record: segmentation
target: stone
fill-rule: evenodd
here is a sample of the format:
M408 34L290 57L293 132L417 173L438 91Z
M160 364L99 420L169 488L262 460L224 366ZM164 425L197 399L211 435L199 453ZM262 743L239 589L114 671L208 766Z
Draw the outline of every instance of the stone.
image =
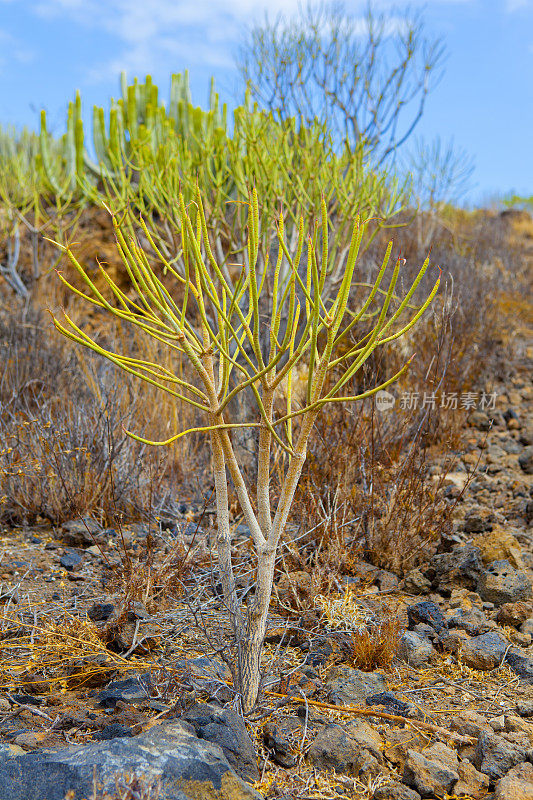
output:
M116 615L116 610L113 602L96 602L91 605L87 611L87 615L90 620L94 622L106 622Z
M36 750L42 747L46 737L46 733L42 732L24 731L17 735L14 739L14 744L26 750Z
M219 746L197 739L182 723L172 722L154 726L140 736L129 738L118 738L108 741L54 750L47 750L21 755L15 754L4 745L0 749L0 797L13 800L63 800L69 791L75 800L93 796L93 776L97 779L101 793L114 795L118 778L127 774L142 778L150 787L160 783L162 796L169 800L196 800L200 798L215 797L219 800L261 800L261 796L234 773Z
M331 724L325 725L315 738L308 751L307 758L316 767L355 776L361 778L374 777L382 771L381 765L383 741L378 733L371 727L361 720L355 720L345 725Z
M480 576L477 587L478 592L483 600L494 603L499 606L505 603L514 603L518 601L528 601L531 597L531 584L525 573L514 569L507 560L493 561Z
M60 565L66 570L70 572L76 570L80 569L82 564L82 557L79 553L74 550L69 549L61 556L60 561Z
M458 628L465 631L471 636L476 636L487 632L494 626L494 622L490 623L482 611L474 608L470 609L459 608L455 610L453 614L448 619L448 624L450 628Z
M526 683L533 684L533 658L527 656L518 651L517 652L514 648L509 650L506 657L506 662L517 675Z
M420 569L416 568L408 572L404 578L401 585L405 591L411 594L418 595L428 594L431 590L431 584L430 580L426 578Z
M533 699L517 703L517 712L521 717L528 718L533 717Z
M511 768L525 760L527 753L527 749L493 733L482 732L477 743L474 756L474 764L479 771L488 775L490 779L494 781L504 776Z
M489 632L466 640L462 643L460 653L461 661L467 666L477 670L490 670L495 668L500 665L509 647L509 642L498 634L493 632Z
M507 625L518 628L527 620L529 619L532 613L533 604L521 601L514 603L504 603L499 610L496 618L499 623L503 625Z
M386 692L376 694L366 698L365 702L367 706L380 705L385 707L389 713L405 716L416 710L416 707L412 704L402 701L391 692Z
M98 695L98 701L100 705L106 708L115 708L118 701L129 703L140 700L144 700L149 697L151 682L149 673L140 674L138 673L134 676L121 680L112 682L103 690Z
M528 745L530 745L533 749L533 723L527 721L519 716L511 714L508 714L505 718L505 731L510 732L524 734L527 738Z
M296 765L297 757L287 739L281 735L277 727L274 723L270 722L263 725L263 741L271 759L275 763L287 769Z
M525 473L529 475L533 475L533 445L528 445L523 451L519 457L518 462L521 468Z
M430 642L413 631L406 631L401 638L398 652L398 656L407 663L417 668L431 661L435 655L435 650Z
M181 720L193 726L196 734L200 739L211 742L221 747L232 769L242 778L251 783L259 779L256 752L247 731L243 718L230 709L222 709L212 704L196 703L191 706L180 716Z
M337 705L358 705L365 702L366 698L374 694L385 692L387 688L385 678L379 673L366 673L360 670L341 665L333 668L329 673L325 682L325 686L330 701Z
M99 731L98 731L93 735L93 739L99 741L107 741L122 737L131 737L134 735L131 729L119 723L113 723L106 726Z
M464 529L466 533L481 533L485 531L491 530L492 526L493 515L491 510L484 506L476 506L470 509L465 515L464 524Z
M487 414L483 411L477 410L472 412L469 416L467 421L469 426L474 427L481 431L486 431L490 430L491 426L491 420Z
M474 800L482 800L486 797L489 787L490 782L488 777L479 771L468 761L465 760L459 763L458 768L459 780L454 788L454 793L457 797L461 797L465 796Z
M466 632L460 629L452 629L439 638L440 645L445 652L457 655L460 651L465 643L469 641L470 638Z
M173 666L180 676L180 680L189 684L193 689L207 692L211 699L218 699L222 702L228 702L234 697L233 693L228 690L227 681L231 679L230 671L225 664L217 659L204 656L193 658L178 659Z
M470 736L477 739L484 732L493 733L492 729L488 724L485 717L474 710L466 708L457 716L452 718L450 722L450 729L465 735Z
M75 547L84 547L94 545L99 536L102 532L101 526L95 521L89 517L82 517L63 524L61 531L61 540L68 545Z
M474 541L475 546L479 548L483 562L486 565L498 560L508 560L513 567L520 570L524 568L521 551L520 544L512 533L499 525L494 525L493 530L475 538Z
M437 760L428 759L422 754L413 750L409 750L407 759L404 766L403 782L418 791L422 798L441 797L451 794L453 789L459 778L458 773Z
M458 758L457 753L445 744L441 742L437 742L424 750L424 756L429 759L439 761L453 771L458 771Z
M401 783L394 782L380 787L375 790L372 796L372 800L420 800L420 796L419 793Z
M450 553L444 553L435 555L432 560L432 565L440 591L450 592L455 588L464 588L472 591L477 590L477 585L484 568L479 549L471 545L455 546Z
M524 762L515 766L508 771L506 775L499 780L496 785L493 800L533 800L533 764Z
M439 607L433 602L426 601L414 604L407 607L407 612L410 630L419 623L424 623L431 626L435 630L437 634L441 634L447 627L447 623Z

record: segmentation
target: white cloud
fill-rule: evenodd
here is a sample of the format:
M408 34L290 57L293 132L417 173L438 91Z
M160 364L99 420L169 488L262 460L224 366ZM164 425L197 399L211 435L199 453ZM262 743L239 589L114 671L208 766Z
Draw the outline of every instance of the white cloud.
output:
M118 40L117 52L106 62L90 66L89 72L92 79L97 81L123 69L132 74L154 71L158 64L175 63L177 68L186 64L192 67L201 63L211 68L226 68L233 64L233 47L244 25L263 16L266 9L271 17L279 13L289 15L297 10L300 4L298 0L271 0L267 3L256 0L33 0L33 10L43 18L66 18L90 29L99 30ZM352 0L346 8L353 13L360 12L365 8L366 0ZM390 18L390 33L395 32L402 21L395 17ZM382 9L393 6L392 0L375 0ZM443 3L458 2L468 3L474 0L438 0ZM509 3L520 3L528 0L505 0Z
M0 29L0 73L6 64L15 63L20 65L30 63L34 58L34 52L21 41L8 32ZM0 0L0 2L8 2L8 0Z
M505 3L506 10L511 13L521 9L533 8L533 4L532 0L506 0Z
M37 0L32 8L43 18L66 17L88 28L97 29L117 38L119 42L118 52L106 63L91 67L90 74L94 80L122 70L139 74L151 70L158 61L177 57L181 63L196 64L200 63L215 67L228 67L234 62L230 44L238 38L239 28L263 9L254 0L157 0L55 0ZM298 0L270 0L269 13L294 11L298 6Z

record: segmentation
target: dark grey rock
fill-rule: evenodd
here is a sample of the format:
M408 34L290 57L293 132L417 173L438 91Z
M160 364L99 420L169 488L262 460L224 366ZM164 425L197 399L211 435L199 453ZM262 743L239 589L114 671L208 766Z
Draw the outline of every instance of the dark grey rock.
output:
M431 589L431 581L422 573L420 569L416 568L407 573L407 574L403 580L402 585L406 592L416 595L428 594Z
M452 793L453 788L459 779L458 773L437 760L428 759L422 754L412 750L408 750L408 755L404 765L403 780L407 785L415 789L424 798L442 797Z
M222 800L260 800L261 796L233 772L221 749L215 745L199 740L178 722L155 726L141 736L130 738L119 738L86 746L77 746L55 751L40 751L16 756L7 745L0 746L0 798L7 800L63 800L68 791L73 792L73 800L91 797L95 776L102 792L114 793L117 779L126 774L134 774L151 785L160 780L162 797L168 800L195 800L199 797L216 797Z
M173 538L180 536L183 536L190 540L194 538L199 541L205 537L205 533L201 527L196 523L186 521L174 523L174 522L163 526L167 533Z
M517 713L521 716L527 718L533 717L533 700L526 700L517 704Z
M149 673L145 673L121 680L112 682L103 690L98 695L98 700L100 705L106 708L114 708L119 700L125 702L134 702L138 700L143 700L149 697L151 682Z
M529 600L531 596L531 584L525 573L517 570L506 560L498 560L492 562L480 575L477 587L477 591L483 600L494 603L499 606L505 603L514 603L521 600Z
M372 795L372 800L420 800L420 796L419 793L400 783L394 782L387 785L377 788Z
M482 732L478 740L474 756L474 765L481 772L488 775L492 781L502 777L514 766L526 760L528 752L526 749L499 736L485 732Z
M101 526L94 520L89 517L82 517L63 524L61 532L61 537L62 541L69 545L76 547L84 547L93 545L99 539L102 532Z
M473 545L455 546L450 553L436 554L432 559L430 571L434 571L436 581L440 590L451 593L453 588L465 588L471 591L476 590L479 579L484 570L480 550Z
M524 655L512 647L508 652L505 661L517 675L524 681L529 684L533 684L533 658Z
M330 770L363 778L374 777L381 772L382 752L383 741L378 732L361 720L355 720L345 725L329 724L322 728L309 748L307 755L308 760L316 767Z
M518 459L519 464L521 468L525 473L529 475L533 475L533 445L529 445L525 447Z
M387 687L384 677L378 673L366 673L360 670L341 665L333 668L328 675L325 685L330 701L337 705L357 705L365 702L367 697L386 691Z
M439 607L435 603L428 601L424 601L408 606L407 611L410 630L419 623L423 623L429 625L435 630L437 634L441 634L447 627L447 623Z
M491 420L488 415L484 411L476 410L471 413L468 418L468 424L472 427L474 427L481 431L488 431L491 427Z
M95 733L93 737L94 740L103 741L107 741L122 737L131 737L134 735L131 729L119 723L113 723L106 726L101 730Z
M413 631L407 631L401 636L398 654L401 659L412 666L419 667L429 662L435 656L435 651L430 641L422 637Z
M74 550L68 550L60 557L60 565L68 571L72 571L76 570L80 568L82 564L82 557L79 553Z
M233 770L245 780L252 782L258 780L259 774L255 749L249 736L243 719L230 709L222 709L212 704L195 703L179 718L193 726L197 736L201 739L211 742L220 746Z
M458 608L448 620L448 624L450 628L458 628L465 631L472 636L476 636L488 632L492 627L483 612L476 608L468 609Z
M290 768L296 765L297 758L289 742L282 736L274 723L270 722L265 724L263 728L263 741L271 759L279 765L285 768Z
M497 633L490 632L482 635L467 639L462 643L461 650L461 660L465 665L478 670L490 670L495 668L500 665L509 647L509 642Z
M104 603L98 602L93 604L87 611L87 615L90 620L94 622L104 622L110 619L115 613L115 606L112 602Z
M391 713L406 716L416 709L414 705L402 701L391 692L383 692L366 697L366 705L370 706L375 705L380 705L385 707Z

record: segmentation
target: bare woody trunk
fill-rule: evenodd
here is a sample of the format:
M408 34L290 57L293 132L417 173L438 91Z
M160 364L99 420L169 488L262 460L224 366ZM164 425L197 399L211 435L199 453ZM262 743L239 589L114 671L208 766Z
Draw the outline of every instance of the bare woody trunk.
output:
M316 412L305 418L284 482L275 517L265 545L257 550L257 576L254 602L246 623L246 630L243 638L238 667L243 713L249 713L257 701L261 678L260 661L265 635L274 576L275 558L280 537L284 530L287 522L296 489L306 457L307 442L316 417Z

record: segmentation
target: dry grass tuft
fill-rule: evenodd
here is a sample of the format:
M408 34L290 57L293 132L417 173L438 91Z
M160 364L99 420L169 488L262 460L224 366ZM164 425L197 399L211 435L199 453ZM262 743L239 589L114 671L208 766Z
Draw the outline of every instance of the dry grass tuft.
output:
M353 660L353 666L364 671L370 672L378 668L389 668L397 654L403 629L397 616L392 614L382 619L370 622L359 632L352 634Z
M403 629L396 608L383 603L379 612L371 611L354 587L348 586L343 594L335 595L329 597L319 596L315 600L321 610L329 627L349 634L352 650L351 655L353 666L364 671L371 671L377 668L388 668L396 656Z
M117 672L127 672L133 670L148 670L152 665L134 657L126 659L108 650L95 624L87 619L65 615L61 618L39 623L26 623L17 618L4 618L4 630L0 638L0 685L3 690L12 691L18 689L40 693L64 693L70 690L84 687L99 686Z

